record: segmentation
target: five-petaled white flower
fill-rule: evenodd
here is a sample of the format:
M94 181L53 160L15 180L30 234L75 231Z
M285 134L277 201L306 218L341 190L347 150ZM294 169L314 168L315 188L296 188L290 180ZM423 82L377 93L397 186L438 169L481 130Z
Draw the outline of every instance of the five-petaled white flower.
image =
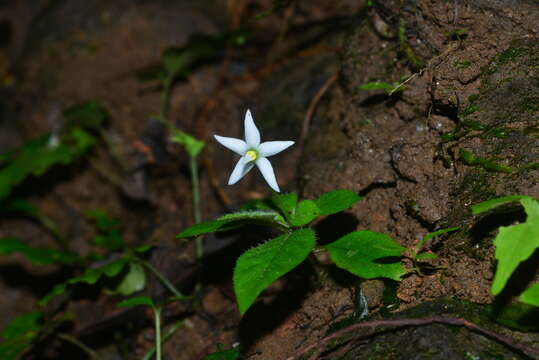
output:
M284 150L294 144L294 141L272 141L260 143L260 134L254 122L249 110L247 110L244 123L245 131L245 141L239 139L214 135L215 139L224 146L241 156L230 176L228 181L228 185L235 184L244 176L256 165L266 181L271 188L278 192L280 191L275 176L272 166L267 157L274 155Z

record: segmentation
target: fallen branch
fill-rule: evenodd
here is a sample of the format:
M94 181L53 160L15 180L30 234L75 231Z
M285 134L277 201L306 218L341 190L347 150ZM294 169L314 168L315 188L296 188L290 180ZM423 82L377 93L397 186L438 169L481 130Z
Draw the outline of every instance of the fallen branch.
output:
M314 349L325 345L332 340L341 337L350 332L363 328L397 327L412 326L423 326L437 323L455 326L463 326L471 330L491 338L512 348L533 356L539 359L539 349L516 341L511 338L483 328L464 319L459 318L431 317L432 318L416 319L377 320L367 322L357 323L342 329L327 336L310 345L304 347L285 360L292 360L299 359L301 356Z

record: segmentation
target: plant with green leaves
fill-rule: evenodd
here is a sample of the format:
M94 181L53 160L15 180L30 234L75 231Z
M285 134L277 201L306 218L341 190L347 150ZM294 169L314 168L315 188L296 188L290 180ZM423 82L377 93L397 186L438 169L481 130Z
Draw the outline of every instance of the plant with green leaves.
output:
M93 254L85 258L77 257L72 263L76 262L80 265L87 265L89 260L94 263L83 271L81 275L69 279L56 285L50 293L40 300L40 305L45 305L53 298L64 293L71 285L80 284L94 285L103 278L116 278L120 281L111 288L105 288L105 292L112 295L116 294L126 296L131 295L143 289L146 284L146 271L150 272L172 293L177 297L183 296L170 281L149 262L142 257L151 249L150 244L132 248L126 245L121 234L121 226L119 219L111 217L102 209L87 212L87 216L95 221L98 233L94 241L95 245L113 253L107 258ZM67 261L72 258L62 257L54 251L52 254L59 260ZM25 253L19 250L31 260L36 261ZM0 240L0 251L4 242ZM40 254L48 254L41 250ZM36 250L26 251L32 253Z
M297 194L291 193L273 196L269 199L249 202L238 212L225 215L215 220L199 223L186 229L177 236L180 238L193 237L212 232L232 230L248 224L266 225L275 229L279 235L243 253L237 260L233 276L234 288L240 312L245 313L263 290L276 280L302 263L317 246L317 235L309 225L318 217L330 215L346 210L360 200L360 196L349 190L336 190L324 194L315 200L308 199L299 201ZM421 261L420 248L408 255L410 251L385 234L365 230L352 232L327 245L318 248L325 250L336 265L362 278L376 278L381 277L398 280L408 272L402 264L402 257L412 256Z
M526 221L519 224L507 226L500 226L494 242L495 248L495 256L497 260L497 266L491 289L492 295L497 295L502 292L511 276L520 264L531 257L534 252L539 248L539 202L532 197L516 195L498 198L487 201L477 204L472 207L472 213L475 215L488 212L496 211L500 206L515 202L519 202L524 209L527 216ZM535 283L519 295L519 300L525 303L539 307L539 283Z
M0 358L4 360L15 360L30 347L33 342L37 339L42 328L42 320L43 314L37 310L29 313L19 316L12 320L2 331L1 336L4 341L0 343Z

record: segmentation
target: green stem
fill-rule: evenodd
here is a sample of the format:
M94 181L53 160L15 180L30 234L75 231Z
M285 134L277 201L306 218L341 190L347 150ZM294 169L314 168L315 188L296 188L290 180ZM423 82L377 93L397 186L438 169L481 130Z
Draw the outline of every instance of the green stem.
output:
M166 342L175 332L183 326L183 321L179 321L179 322L173 325L167 330L165 332L163 335L162 343ZM154 345L146 354L143 358L142 360L151 360L151 359L156 351L156 346Z
M159 307L154 307L153 310L154 310L155 324L155 334L156 334L155 338L156 344L155 342L156 350L156 360L161 360L161 308Z
M192 197L194 213L194 217L195 223L201 223L200 198L200 187L198 173L198 169L196 157L191 155L190 158L190 168L192 187ZM199 236L195 239L196 247L196 256L199 261L203 256L203 236Z
M61 339L67 342L68 342L82 350L86 353L93 359L98 360L102 360L100 356L93 350L83 343L71 335L61 333L57 335L60 339Z
M169 280L160 272L148 262L139 258L138 257L136 261L140 263L155 275L160 282L170 291L176 296L179 297L183 297L183 296Z
M162 120L162 121L166 121L167 118L170 105L170 99L173 81L173 79L171 78L166 78L163 84L164 87L161 96L161 109L160 116ZM165 122L165 125L169 126L169 124Z

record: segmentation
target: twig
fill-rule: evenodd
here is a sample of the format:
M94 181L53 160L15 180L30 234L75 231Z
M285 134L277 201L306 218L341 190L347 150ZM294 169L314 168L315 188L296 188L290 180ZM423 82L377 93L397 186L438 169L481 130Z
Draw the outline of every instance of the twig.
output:
M516 341L511 338L483 328L464 319L459 318L431 317L432 318L414 319L380 320L358 323L352 325L333 333L310 345L304 347L285 360L292 360L299 359L301 356L314 349L325 345L332 340L341 337L346 334L359 329L364 328L397 327L412 326L423 326L437 323L455 326L463 326L471 330L491 338L512 348L528 354L532 354L539 357L539 349Z
M332 76L328 78L321 88L318 91L310 103L305 116L303 123L302 130L300 136L299 144L299 148L302 148L309 129L310 123L315 110L318 104L324 95L335 82L337 79L337 74L333 74Z

